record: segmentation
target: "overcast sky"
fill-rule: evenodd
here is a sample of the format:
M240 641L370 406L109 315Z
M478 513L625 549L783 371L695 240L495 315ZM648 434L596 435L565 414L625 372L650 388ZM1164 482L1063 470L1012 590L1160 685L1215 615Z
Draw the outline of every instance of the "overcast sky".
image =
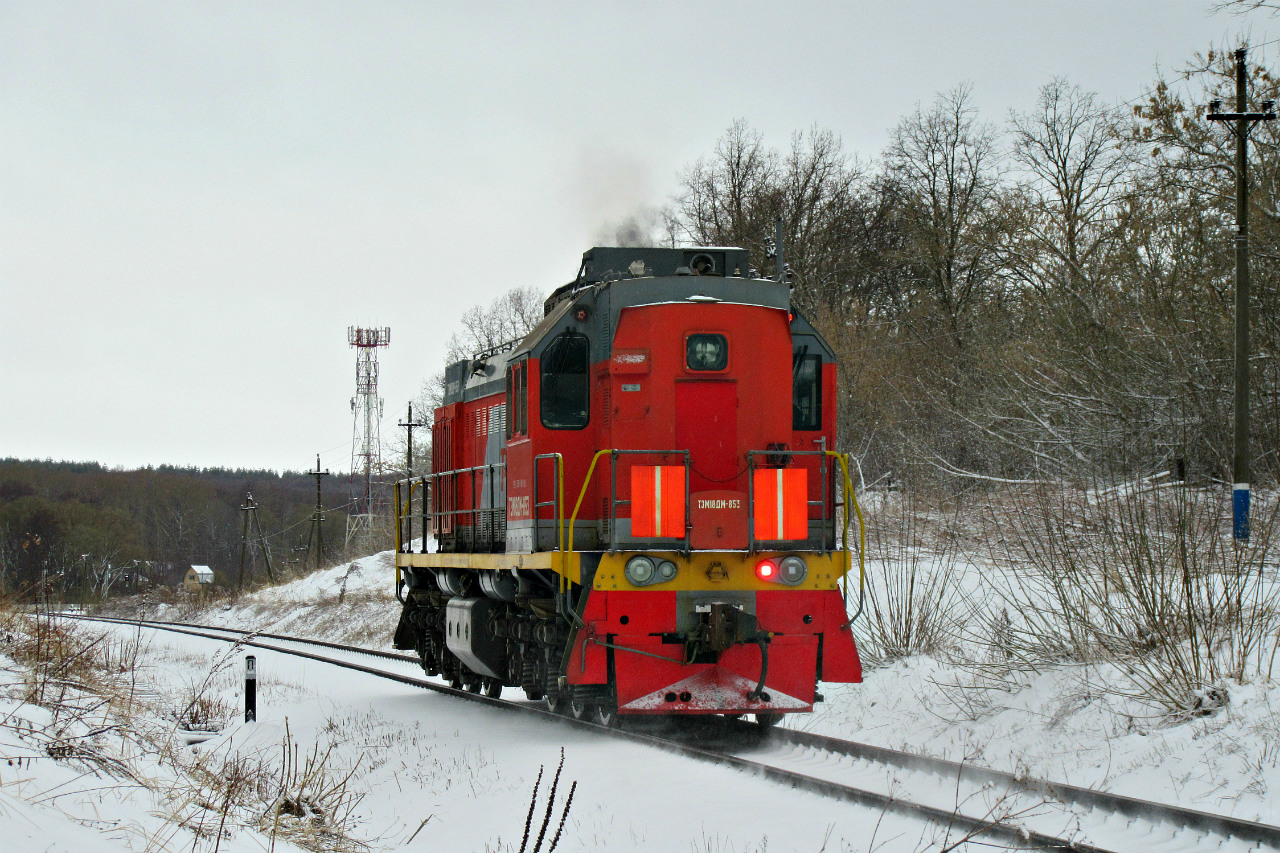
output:
M521 285L546 291L573 278L582 252L632 213L669 202L682 169L708 151L736 118L745 118L776 147L813 124L838 132L850 152L875 159L902 115L960 83L968 83L985 120L1032 108L1040 85L1061 75L1115 103L1135 100L1162 70L1175 70L1196 51L1248 36L1258 46L1280 35L1280 18L1213 13L1211 0L1143 2L562 2L13 2L0 2L0 457L94 460L116 467L158 464L305 469L320 451L324 466L345 471L350 465L355 358L345 339L349 325L391 326L393 338L380 357L386 438L427 376L441 369L445 342L465 309ZM1280 44L1266 44L1250 57L1278 62Z

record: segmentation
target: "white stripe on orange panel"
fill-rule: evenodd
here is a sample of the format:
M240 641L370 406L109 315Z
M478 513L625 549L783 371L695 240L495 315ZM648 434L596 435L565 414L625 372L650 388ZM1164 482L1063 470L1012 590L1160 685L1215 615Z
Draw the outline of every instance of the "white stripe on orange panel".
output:
M778 468L776 477L777 481L776 493L777 511L777 538L782 539L784 535L784 468Z
M655 474L654 478L655 490L654 502L655 508L655 536L661 537L663 533L662 522L662 466L655 466L654 470Z

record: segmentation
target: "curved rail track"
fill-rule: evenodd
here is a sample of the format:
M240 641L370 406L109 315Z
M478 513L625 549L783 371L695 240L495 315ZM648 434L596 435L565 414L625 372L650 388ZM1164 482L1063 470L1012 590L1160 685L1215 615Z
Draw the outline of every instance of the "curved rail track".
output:
M969 836L985 846L997 840L1010 849L1040 849L1106 853L1140 850L1280 851L1280 827L990 770L967 763L938 759L786 728L761 729L753 724L721 718L688 718L659 730L648 721L621 729L559 716L532 702L503 700L455 689L424 677L357 662L363 656L418 668L417 657L316 640L192 624L64 615L71 618L188 634L308 658L514 712L528 714L742 770L799 789L937 823L946 828L951 838Z

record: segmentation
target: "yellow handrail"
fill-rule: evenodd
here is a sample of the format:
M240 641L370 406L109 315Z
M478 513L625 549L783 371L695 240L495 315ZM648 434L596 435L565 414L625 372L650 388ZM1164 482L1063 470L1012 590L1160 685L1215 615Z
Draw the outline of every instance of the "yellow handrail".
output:
M843 475L846 501L851 501L859 522L859 591L861 595L865 585L865 520L856 496L848 470L847 455L834 451L824 451L827 455L835 457L839 464ZM846 504L843 535L842 539L845 556L844 593L846 600L848 595L848 582L847 575L852 566L849 554L848 533L850 518Z
M412 501L416 484L410 478L408 496L402 505L400 498L402 492L400 480L394 483L394 500L396 508L395 541L395 553L400 555L404 546L403 533L403 519L410 514L412 507ZM398 591L402 578L401 567L397 559L395 568L396 572L396 588ZM424 526L423 537L425 546L426 531Z
M612 454L613 449L604 449L594 453L569 522L567 550L564 546L563 514L562 516L561 537L561 573L560 592L566 592L568 588L569 556L573 551L574 530L576 525L576 518L593 475L594 469L600 457L607 454ZM563 477L561 477L561 487L563 491Z

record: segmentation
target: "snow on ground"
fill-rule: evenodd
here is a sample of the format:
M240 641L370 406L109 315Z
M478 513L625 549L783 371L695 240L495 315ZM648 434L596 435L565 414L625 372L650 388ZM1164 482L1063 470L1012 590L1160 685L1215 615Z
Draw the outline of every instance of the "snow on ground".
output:
M1213 715L1169 726L1151 715L1151 709L1098 691L1098 675L1082 667L1061 667L1027 679L1009 691L983 697L975 714L964 715L953 700L955 673L945 662L922 656L901 660L868 673L862 685L823 685L826 701L812 716L788 717L788 725L810 731L958 761L968 760L980 766L1277 825L1280 819L1280 691L1273 685L1235 685L1230 704Z
M279 751L288 717L289 736L303 751L333 742L333 767L357 769L348 784L362 795L356 836L373 849L400 848L424 825L407 849L518 850L538 766L547 767L533 832L540 823L547 783L565 745L564 780L579 781L561 850L870 850L875 816L738 775L635 747L595 742L568 728L500 720L489 711L443 697L262 654L267 712L256 726L231 725L215 740L197 748L209 756ZM1269 681L1230 685L1230 702L1210 715L1171 725L1150 708L1115 694L1115 674L1103 666L1049 665L981 690L966 686L946 654L903 658L868 670L862 685L822 685L826 700L811 716L789 717L786 724L817 732L1274 824L1280 817L1280 691ZM165 604L138 615L321 638L387 649L398 615L392 554L384 552L199 610ZM218 647L185 640L151 640L159 694L176 684L190 693L207 676ZM0 785L0 824L18 827L45 820L8 784ZM917 831L895 824L876 835L892 850L929 849ZM235 706L239 675L223 670L212 678L221 706ZM959 561L954 567L966 584L991 567ZM68 850L83 826L66 826ZM265 837L244 830L242 841L251 846ZM11 780L17 771L0 764Z
M319 571L276 587L266 587L244 595L231 603L216 603L207 608L193 611L179 605L161 605L150 612L150 618L173 621L191 621L223 627L324 639L382 649L388 649L400 606L394 596L394 553L388 551Z
M222 730L210 740L188 746L184 730L153 717L137 721L173 750L170 764L137 760L140 749L131 733L111 731L94 739L99 755L133 756L134 768L160 782L154 789L136 785L84 760L54 760L23 733L25 724L38 730L51 722L41 711L11 695L0 704L3 719L25 723L4 727L7 759L0 816L8 851L150 850L245 851L302 847L327 850L520 851L536 783L542 772L527 848L531 851L546 825L542 848L566 851L653 851L867 850L875 837L891 849L922 850L942 843L938 828L783 787L733 770L701 764L653 748L602 738L553 720L516 715L315 662L258 649L259 717L253 724L239 720L242 650L229 655L226 643L146 631L147 640L136 671L138 685L159 708L183 708L199 695L215 710L206 721ZM225 781L238 779L253 790L243 805L228 807ZM282 754L292 756L294 773L263 770L279 766ZM137 630L119 626L107 630L124 641L137 635ZM291 836L274 827L278 821L293 822ZM324 828L307 836L298 823Z

